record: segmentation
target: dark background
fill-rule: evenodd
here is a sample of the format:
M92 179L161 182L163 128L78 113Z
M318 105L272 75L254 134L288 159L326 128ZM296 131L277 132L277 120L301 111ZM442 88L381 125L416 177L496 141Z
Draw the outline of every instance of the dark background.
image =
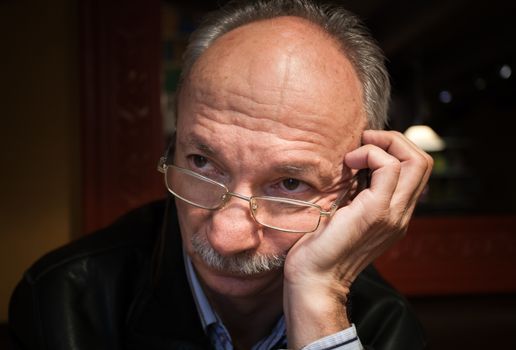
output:
M516 5L511 1L465 1L392 0L344 1L335 1L342 4L362 19L385 52L393 86L389 128L404 132L411 124L428 124L448 143L445 151L433 153L436 164L427 195L419 206L416 215L498 213L514 213L516 209L516 187L511 170L514 157L514 133L516 125L516 86L514 73L507 79L500 77L500 69L504 66L516 71L516 27L515 23ZM215 9L227 1L208 1L194 0L187 3L172 1L166 2L180 14L178 30L186 35L194 28L204 13ZM451 101L444 103L439 98L442 92L451 94Z

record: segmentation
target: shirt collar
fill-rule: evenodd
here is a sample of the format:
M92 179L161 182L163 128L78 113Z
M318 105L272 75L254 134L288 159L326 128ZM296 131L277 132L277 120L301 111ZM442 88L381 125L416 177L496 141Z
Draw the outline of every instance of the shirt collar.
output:
M207 332L207 328L211 325L216 323L220 321L217 315L211 306L206 296L203 291L194 269L190 258L184 250L184 261L186 273L187 277L197 309L204 331Z
M203 291L190 258L183 247L183 254L186 274L192 293L202 325L203 329L206 334L211 333L210 328L214 329L216 327L219 326L229 339L229 335L222 322L211 306L206 296ZM253 350L270 349L275 344L286 344L286 327L283 314L276 324L271 334L263 339L253 346ZM209 327L213 325L214 327Z

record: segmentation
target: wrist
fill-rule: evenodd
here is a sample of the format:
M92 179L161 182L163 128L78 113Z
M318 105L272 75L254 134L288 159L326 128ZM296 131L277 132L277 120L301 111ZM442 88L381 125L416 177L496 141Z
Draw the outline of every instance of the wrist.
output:
M346 307L348 289L342 286L328 285L321 283L314 282L306 284L297 283L295 284L287 283L284 284L284 307L289 343L289 348L297 349L324 337L338 332L351 326L348 319Z
M285 274L283 282L284 290L284 295L290 295L293 297L316 300L341 307L345 307L352 282L353 281L341 278L335 278L331 273L327 276L320 273L314 275L302 274L296 275L294 276Z

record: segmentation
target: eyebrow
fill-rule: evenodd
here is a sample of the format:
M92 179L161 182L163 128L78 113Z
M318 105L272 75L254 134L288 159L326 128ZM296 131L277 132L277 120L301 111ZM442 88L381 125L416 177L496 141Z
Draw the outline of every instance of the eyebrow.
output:
M302 162L295 164L282 164L272 165L271 170L276 173L291 176L295 178L302 176L307 176L309 175L314 176L322 187L328 187L332 185L334 180L332 176L320 174L319 169L316 165L308 162ZM180 141L181 145L193 147L209 157L213 157L219 154L215 149L207 144L200 138L196 135L188 135L184 141Z
M213 156L218 153L210 146L203 142L198 138L194 136L190 135L189 135L185 141L180 140L179 142L180 142L182 146L189 146L194 148L200 151L208 156Z

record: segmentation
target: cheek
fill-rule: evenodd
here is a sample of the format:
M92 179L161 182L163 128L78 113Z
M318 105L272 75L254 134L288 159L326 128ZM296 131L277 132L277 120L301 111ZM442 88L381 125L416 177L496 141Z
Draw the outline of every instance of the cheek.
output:
M177 214L179 222L181 234L184 243L188 248L190 245L191 236L203 232L203 227L210 215L210 212L206 210L194 207L188 204L176 199L176 206Z
M264 241L265 245L270 245L269 249L264 249L271 252L280 253L285 253L304 235L300 234L296 234L281 232L272 230L268 230L264 232L264 236L265 240Z

